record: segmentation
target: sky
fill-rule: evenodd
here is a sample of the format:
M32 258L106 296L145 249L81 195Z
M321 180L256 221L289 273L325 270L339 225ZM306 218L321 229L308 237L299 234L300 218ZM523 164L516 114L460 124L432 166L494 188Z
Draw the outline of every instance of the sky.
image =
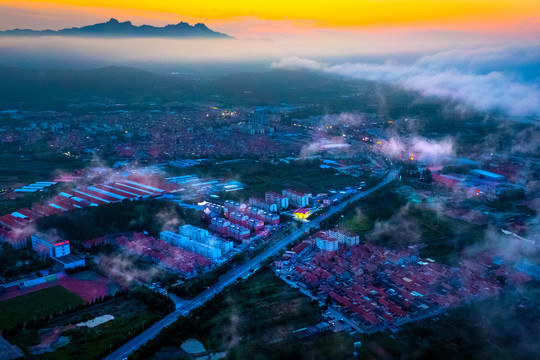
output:
M202 22L216 29L241 38L274 37L296 35L310 36L322 31L354 32L367 30L376 32L393 31L404 28L418 30L470 31L483 33L528 35L539 32L540 26L540 1L536 0L312 0L308 2L301 0L248 1L242 0L206 0L203 7L200 2L168 0L32 0L28 1L10 0L0 0L0 29L20 28L55 29L101 22L113 17L123 21L131 20L136 24L147 23L157 25L186 21L191 23Z
M183 21L193 24L202 22L214 30L234 36L237 40L113 39L80 39L55 37L22 38L0 37L0 65L36 68L93 68L107 66L131 66L159 73L173 73L190 78L211 78L234 72L267 71L274 69L302 69L347 79L362 79L398 85L424 95L451 99L467 108L471 107L481 111L497 111L515 117L540 117L540 0L273 0L268 2L231 0L207 0L203 2L151 0L0 0L0 30L17 28L58 29L104 22L113 17L121 21L131 21L136 25L148 24L162 26Z

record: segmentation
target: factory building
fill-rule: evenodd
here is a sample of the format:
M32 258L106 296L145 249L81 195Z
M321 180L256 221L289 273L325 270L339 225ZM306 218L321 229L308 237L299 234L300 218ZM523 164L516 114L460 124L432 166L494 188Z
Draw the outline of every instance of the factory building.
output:
M27 236L22 233L18 232L2 227L0 227L0 240L8 243L16 249L22 249L28 247L27 240Z
M485 179L492 181L495 181L500 182L505 181L505 176L497 174L487 171L479 169L475 169L470 171L471 174L478 177L478 178Z

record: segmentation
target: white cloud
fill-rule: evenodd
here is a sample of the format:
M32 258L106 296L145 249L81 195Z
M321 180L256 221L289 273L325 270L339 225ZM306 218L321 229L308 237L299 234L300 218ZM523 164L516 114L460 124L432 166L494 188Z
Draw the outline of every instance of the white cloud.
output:
M454 141L452 138L447 138L440 140L431 140L421 137L402 138L402 137L395 136L381 142L382 149L387 155L396 158L400 158L402 155L408 157L412 155L415 159L424 162L435 163L439 163L455 156Z
M509 115L518 116L540 115L540 89L537 84L528 84L521 81L506 71L491 71L477 72L466 69L472 68L477 71L474 65L476 57L472 56L467 63L465 52L461 52L459 58L456 52L451 51L422 57L412 64L399 64L388 62L382 64L370 63L346 63L335 65L324 64L313 60L295 57L284 59L271 65L276 68L295 69L307 69L341 76L349 78L383 82L391 84L398 84L407 89L417 91L426 96L435 96L455 100L481 111L499 110ZM496 56L487 51L475 53L482 63L488 63L491 56L500 60L506 57ZM453 55L460 60L452 64Z

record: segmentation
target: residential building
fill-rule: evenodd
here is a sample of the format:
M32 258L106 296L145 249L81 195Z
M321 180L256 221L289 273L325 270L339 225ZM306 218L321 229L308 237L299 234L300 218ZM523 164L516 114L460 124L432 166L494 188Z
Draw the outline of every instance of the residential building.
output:
M285 189L283 190L282 191L282 195L289 198L289 203L298 207L304 207L308 206L309 202L309 195L307 194L301 193L291 189Z
M194 225L184 225L179 227L179 234L183 235L187 237L192 240L202 242L209 237L209 233L207 230L193 226Z
M250 234L250 230L247 228L238 225L232 224L228 227L228 232L230 236L237 240L242 240L248 238Z
M255 198L253 197L249 199L249 204L250 206L259 208L265 210L265 211L276 212L278 211L278 205L274 203L267 202L265 199L261 198Z
M335 229L337 230L330 230L328 231L328 235L337 239L340 244L343 244L348 246L359 245L359 236L343 230L339 230Z
M278 209L278 210L282 210L290 208L289 207L289 198L287 197L274 192L266 192L265 195L265 201L268 203L276 204Z
M172 244L186 250L199 254L212 260L216 260L223 254L220 248L196 241L191 239L185 236L167 231L159 234L161 238L166 241L175 241Z
M226 219L222 218L215 217L211 219L211 221L210 226L211 230L216 232L220 234L227 234L228 230L228 226L232 223Z
M338 250L339 245L339 241L335 238L330 236L326 233L321 231L316 234L316 245L319 249L327 251L334 251Z
M160 233L160 239L164 240L167 243L177 247L181 247L180 244L184 242L189 239L189 238L183 235L170 231L164 231Z

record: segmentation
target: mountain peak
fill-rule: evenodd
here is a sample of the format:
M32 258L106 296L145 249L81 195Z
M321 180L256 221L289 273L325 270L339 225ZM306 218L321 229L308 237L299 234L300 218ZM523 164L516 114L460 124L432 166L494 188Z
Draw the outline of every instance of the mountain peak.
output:
M58 36L105 37L144 38L152 37L159 38L232 38L225 34L213 31L204 24L199 23L192 26L189 23L181 22L175 25L169 25L162 27L157 27L149 25L135 26L130 21L120 22L116 18L111 18L106 22L87 26L62 29L57 31L49 30L40 31L30 30L14 30L0 31L0 36L49 36L53 35Z

